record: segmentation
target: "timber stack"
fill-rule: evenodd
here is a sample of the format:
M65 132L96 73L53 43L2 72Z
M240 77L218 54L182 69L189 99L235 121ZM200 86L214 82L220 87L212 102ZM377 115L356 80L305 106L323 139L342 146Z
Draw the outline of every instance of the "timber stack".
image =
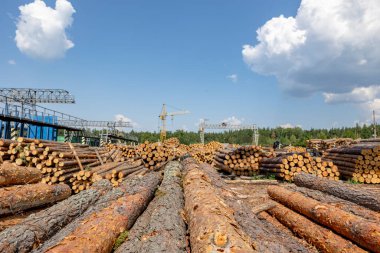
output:
M265 174L269 174L274 175L278 178L287 181L293 181L294 176L298 173L303 172L316 175L319 177L323 177L327 178L331 180L339 180L339 176L340 174L336 165L331 161L326 160L319 157L312 157L309 153L305 152L306 153L290 153L279 156L272 158L266 158L261 160L260 167L260 171Z
M121 158L120 160L121 162L126 161L132 162L137 160L140 159L140 155L139 155L137 150L137 146L125 145L118 145L109 143L109 144L106 145L107 150L110 152L113 150L120 150L121 155L120 153Z
M311 139L306 141L307 143L307 147L311 149L314 149L318 151L323 152L328 149L339 147L344 147L352 145L357 143L358 142L350 138L337 138L335 139Z
M189 145L190 150L190 154L197 162L202 163L207 163L211 165L214 165L214 156L217 150L223 147L222 143L217 142L213 141L212 142L205 144L193 144Z
M337 165L340 173L344 178L352 180L356 182L371 184L380 184L380 146L378 143L368 142L359 144L347 147L334 148L327 150L323 156L326 159L333 161L335 165Z
M273 151L267 152L263 150L261 146L241 146L236 148L229 148L219 149L215 154L214 159L214 163L217 168L222 171L229 173L233 173L238 176L251 176L256 174L259 170L259 165L263 158L273 157L275 155Z

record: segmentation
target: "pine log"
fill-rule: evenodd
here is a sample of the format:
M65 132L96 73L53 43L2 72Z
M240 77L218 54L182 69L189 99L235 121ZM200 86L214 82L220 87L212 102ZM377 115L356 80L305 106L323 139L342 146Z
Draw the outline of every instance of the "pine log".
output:
M140 216L128 234L128 239L114 252L119 253L135 253L144 252L148 253L169 252L175 253L186 252L186 226L182 217L181 212L184 206L184 200L182 188L181 171L181 165L177 162L169 162L165 168L164 177L161 185L156 192L155 197L143 214Z
M49 249L54 247L79 228L83 222L84 222L91 216L102 211L104 209L108 207L118 199L124 196L129 195L133 195L137 193L142 190L144 186L144 182L147 182L149 184L158 184L161 179L160 175L157 173L150 173L142 177L136 176L127 179L121 183L120 187L114 188L103 196L92 206L87 209L84 213L62 229L38 248L32 252L35 253L44 253Z
M28 167L18 166L15 164L7 162L5 162L1 165L0 170L0 187L2 186L6 186L24 184L36 183L42 180L42 174L40 170L34 167Z
M330 205L322 203L296 192L290 191L282 187L276 186L268 186L268 193L270 197L293 210L302 214L320 224L330 228L337 233L346 237L364 248L372 251L378 253L380 252L380 248L378 247L380 244L380 225L369 221L361 217L352 214Z
M0 233L0 252L14 253L19 252L28 252L45 241L67 224L83 213L86 209L93 205L103 194L111 190L112 186L108 180L103 180L94 184L91 189L79 193L51 207L32 215L31 215L19 224L9 228Z
M42 183L37 184L27 185L5 187L7 188L0 188L0 216L15 213L21 211L26 210L37 207L56 202L68 198L71 194L71 190L69 186L64 184L56 185L49 185Z
M355 189L346 185L342 182L338 182L316 177L312 175L302 173L295 176L294 180L296 185L313 189L321 191L335 196L369 208L375 211L380 211L380 198L379 194L373 193L359 189Z
M235 250L237 252L256 252L249 237L242 231L233 216L233 211L218 195L216 190L211 183L207 176L191 158L188 158L183 161L184 169L184 176L185 208L186 215L188 218L188 224L190 232L190 240L192 252L197 253L225 251ZM218 210L217 212L212 210Z
M98 212L93 213L83 220L81 224L70 234L57 244L45 251L51 253L62 252L94 252L101 253L110 252L116 239L122 231L130 228L138 217L144 210L149 202L154 197L154 193L160 181L160 175L156 175L155 177L150 177L151 181L140 180L138 185L134 186L140 190L134 193L129 193L113 202L107 207Z
M267 211L283 224L294 232L298 236L304 239L313 245L322 252L331 253L339 253L343 252L350 253L362 253L366 252L366 251L353 244L349 241L344 239L338 235L325 228L314 223L302 216L280 204L277 204L277 206Z

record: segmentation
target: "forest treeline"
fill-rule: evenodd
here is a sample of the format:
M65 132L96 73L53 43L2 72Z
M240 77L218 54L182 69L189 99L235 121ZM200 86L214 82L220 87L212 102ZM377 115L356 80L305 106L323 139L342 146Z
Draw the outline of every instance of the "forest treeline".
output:
M306 145L306 140L311 139L349 138L357 139L358 138L371 138L373 135L373 125L365 125L361 126L357 125L356 127L350 127L326 129L314 129L306 130L299 128L283 128L279 127L275 128L259 128L259 144L265 146L272 145L276 140L280 141L283 145L304 146ZM250 144L252 143L252 130L239 130L239 131L209 132L205 132L205 142L216 141L223 143ZM200 142L200 137L198 132L194 132L179 130L167 133L167 138L174 137L178 138L183 144L191 144ZM159 132L136 132L132 131L131 134L138 137L140 142L149 141L154 142L159 140ZM380 127L378 127L377 132L379 133Z

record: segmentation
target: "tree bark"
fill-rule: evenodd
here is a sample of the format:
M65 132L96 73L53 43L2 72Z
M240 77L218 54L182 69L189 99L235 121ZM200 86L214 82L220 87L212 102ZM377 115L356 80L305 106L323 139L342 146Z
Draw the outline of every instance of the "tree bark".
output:
M343 183L324 179L316 177L312 175L304 174L303 173L295 176L294 183L299 186L317 190L324 192L366 207L371 209L375 211L380 211L380 197L378 194L349 187Z
M188 158L183 161L184 167L184 178L185 208L190 234L191 251L194 253L215 252L219 251L224 252L228 251L235 252L256 252L250 239L240 228L233 215L233 211L218 194L217 190L211 183L211 179L200 169L198 164L192 158Z
M304 239L313 245L322 252L331 253L339 253L343 252L348 253L362 253L367 252L362 249L332 232L330 230L316 224L301 215L298 214L278 203L277 206L267 211L283 224L294 232L298 236Z
M161 181L160 176L156 173L150 173L143 177L134 176L136 177L127 178L127 179L121 183L120 187L113 188L113 189L101 197L99 199L96 203L88 208L85 212L59 231L53 236L38 248L32 251L35 253L43 253L58 244L77 229L87 218L95 213L97 213L109 206L115 201L120 198L128 194L134 194L142 189L141 181L151 182L155 183L155 180Z
M184 205L184 199L182 187L181 172L182 166L177 162L169 162L165 169L163 182L156 192L155 197L143 214L139 218L128 234L128 238L114 253L147 253L170 252L175 253L186 252L186 225L181 215Z
M147 177L139 181L135 188L139 188L138 192L132 193L128 191L126 195L114 201L107 207L98 212L92 214L85 218L77 228L70 234L57 244L46 251L50 253L63 252L92 252L97 253L110 252L116 239L122 231L131 227L137 218L144 210L146 206L153 197L156 189L160 181L160 175L155 173L155 177Z
M26 185L6 187L7 188L0 188L0 215L6 215L29 209L41 206L59 201L68 198L71 194L71 190L69 186L64 184L50 185L40 183L38 184Z
M0 252L14 253L19 252L28 252L42 243L53 235L59 230L84 212L85 210L96 202L102 194L112 189L110 182L106 180L102 180L93 185L92 189L84 191L65 200L51 207L32 215L31 215L19 224L9 228L0 233Z
M42 175L39 169L32 167L28 167L18 166L15 164L7 162L5 162L1 165L0 170L0 187L5 186L24 184L28 184L40 182L42 178Z
M364 248L377 253L380 252L380 225L360 217L352 214L330 205L322 203L296 192L290 191L282 187L276 186L271 186L267 188L269 196L282 204L287 206L293 210L300 213L317 222L325 226L330 228L339 234L355 242Z

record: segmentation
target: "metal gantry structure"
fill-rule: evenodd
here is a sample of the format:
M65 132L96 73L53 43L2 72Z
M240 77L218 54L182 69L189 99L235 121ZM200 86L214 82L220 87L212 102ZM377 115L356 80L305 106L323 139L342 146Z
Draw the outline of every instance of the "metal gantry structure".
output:
M166 137L166 119L169 115L173 119L174 116L188 114L191 112L187 110L184 110L173 112L168 113L166 109L166 104L163 104L161 112L159 116L160 119L162 123L161 125L160 136L160 140L161 142L165 141Z
M14 102L19 103L35 104L40 103L38 104L45 103L53 103L74 104L75 100L74 96L70 94L67 90L61 89L43 89L21 88L0 88L0 102L6 103L10 103Z
M235 125L224 122L220 123L207 123L208 119L204 119L200 121L199 127L200 139L202 144L204 144L204 138L205 130L209 129L220 130L243 130L247 129L252 130L252 144L257 145L258 145L259 137L258 129L256 125L257 124L239 125Z

